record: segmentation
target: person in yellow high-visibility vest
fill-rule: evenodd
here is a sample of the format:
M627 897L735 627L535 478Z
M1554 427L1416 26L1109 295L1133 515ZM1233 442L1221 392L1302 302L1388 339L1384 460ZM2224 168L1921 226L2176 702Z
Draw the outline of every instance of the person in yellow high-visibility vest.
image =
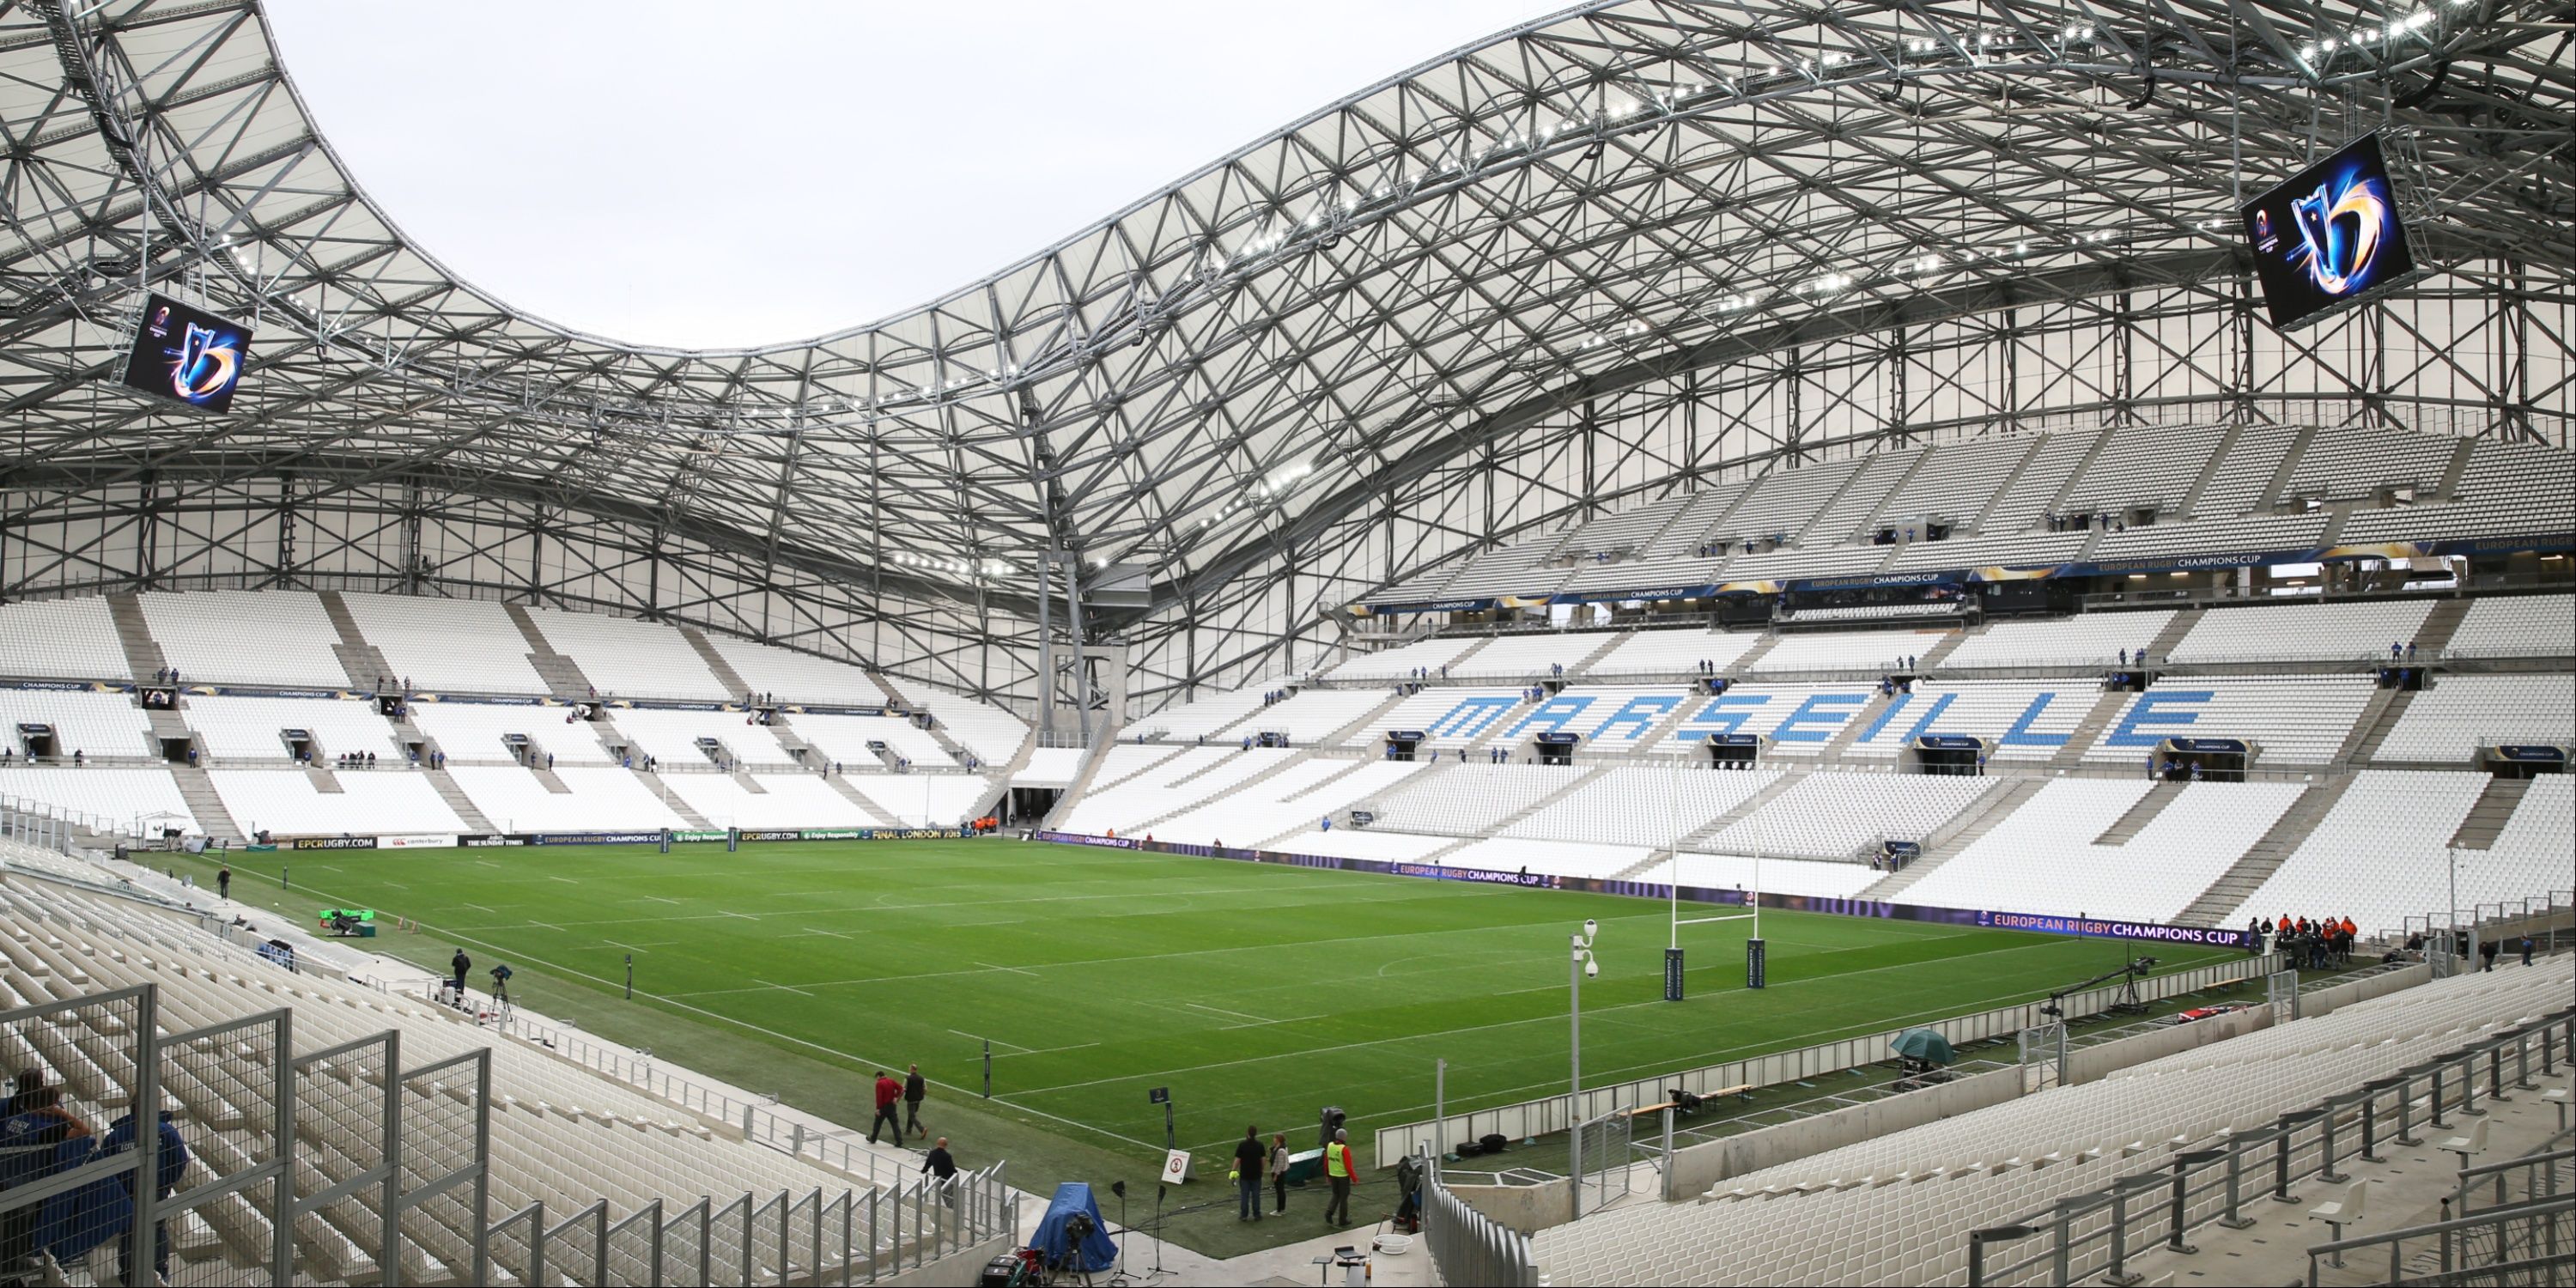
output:
M1349 1197L1356 1170L1355 1163L1347 1141L1347 1130L1336 1129L1332 1140L1324 1149L1324 1159L1332 1196L1325 1214L1326 1224L1346 1227L1352 1224L1349 1213Z

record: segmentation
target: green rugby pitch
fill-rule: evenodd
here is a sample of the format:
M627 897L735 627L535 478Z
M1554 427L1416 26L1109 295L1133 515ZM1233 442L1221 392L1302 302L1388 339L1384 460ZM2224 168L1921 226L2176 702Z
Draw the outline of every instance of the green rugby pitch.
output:
M854 1071L919 1063L943 1100L979 1097L984 1041L992 1042L994 1109L1097 1147L1159 1155L1165 1125L1147 1090L1171 1087L1182 1146L1220 1157L1248 1123L1296 1134L1328 1103L1346 1107L1358 1142L1373 1128L1430 1116L1433 1059L1446 1058L1452 1112L1545 1096L1567 1085L1567 933L1596 918L1601 974L1584 985L1584 1079L1598 1086L2022 1001L2119 965L2122 943L1934 924L1767 911L1770 987L1743 990L1745 921L1685 927L1689 1001L1660 1000L1667 908L1657 901L989 839L674 847L538 847L501 850L234 853L235 892L302 918L325 906L365 906L421 923L420 934L390 933L376 945L439 970L458 944L476 958L476 985L492 962L511 962L519 999L538 1010L599 1016L607 1005L647 1009ZM2219 953L2166 947L2168 969ZM635 961L636 1001L618 1002L628 953ZM810 1106L860 1124L865 1108Z

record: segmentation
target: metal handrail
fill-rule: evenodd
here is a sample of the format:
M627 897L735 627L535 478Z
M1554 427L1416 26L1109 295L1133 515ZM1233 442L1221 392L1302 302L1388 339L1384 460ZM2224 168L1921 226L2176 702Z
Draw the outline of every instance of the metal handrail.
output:
M2478 1233L2494 1232L2500 1259L2483 1266L2483 1272L2500 1276L2495 1282L2516 1282L2503 1274L2552 1265L2564 1266L2575 1243L2558 1238L2561 1217L2576 1225L2576 1194L2490 1209L2480 1213L2361 1237L2310 1246L2307 1285L2314 1288L2320 1283L2320 1259L2339 1266L2345 1254L2383 1247L2388 1250L2388 1273L2381 1283L2402 1284L2417 1281L2452 1283L2466 1270L2458 1256ZM2511 1241L2506 1231L2515 1223L2536 1220L2546 1223L2541 1241L2552 1245L2540 1258L2517 1262L2502 1259ZM2432 1240L2438 1249L2438 1273L2410 1278L2404 1273L2405 1245L2410 1240Z

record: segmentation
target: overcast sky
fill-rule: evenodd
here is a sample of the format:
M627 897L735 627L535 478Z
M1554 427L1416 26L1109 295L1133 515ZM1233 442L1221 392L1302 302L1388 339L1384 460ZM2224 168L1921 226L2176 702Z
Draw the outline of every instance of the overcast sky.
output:
M992 0L970 5L751 0L683 4L660 0L450 0L432 9L367 0L268 0L285 63L323 130L359 182L419 244L474 284L543 318L617 339L696 348L802 339L903 311L1025 256L1289 121L1413 65L1555 9L1566 0L1303 0L1293 6L1225 0Z

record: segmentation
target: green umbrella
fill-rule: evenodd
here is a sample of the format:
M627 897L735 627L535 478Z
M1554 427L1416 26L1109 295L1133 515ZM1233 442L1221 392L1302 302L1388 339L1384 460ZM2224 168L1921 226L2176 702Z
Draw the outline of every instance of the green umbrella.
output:
M1918 1027L1904 1031L1891 1041L1891 1048L1902 1057L1946 1066L1954 1060L1955 1054L1949 1041L1939 1032L1929 1028Z

